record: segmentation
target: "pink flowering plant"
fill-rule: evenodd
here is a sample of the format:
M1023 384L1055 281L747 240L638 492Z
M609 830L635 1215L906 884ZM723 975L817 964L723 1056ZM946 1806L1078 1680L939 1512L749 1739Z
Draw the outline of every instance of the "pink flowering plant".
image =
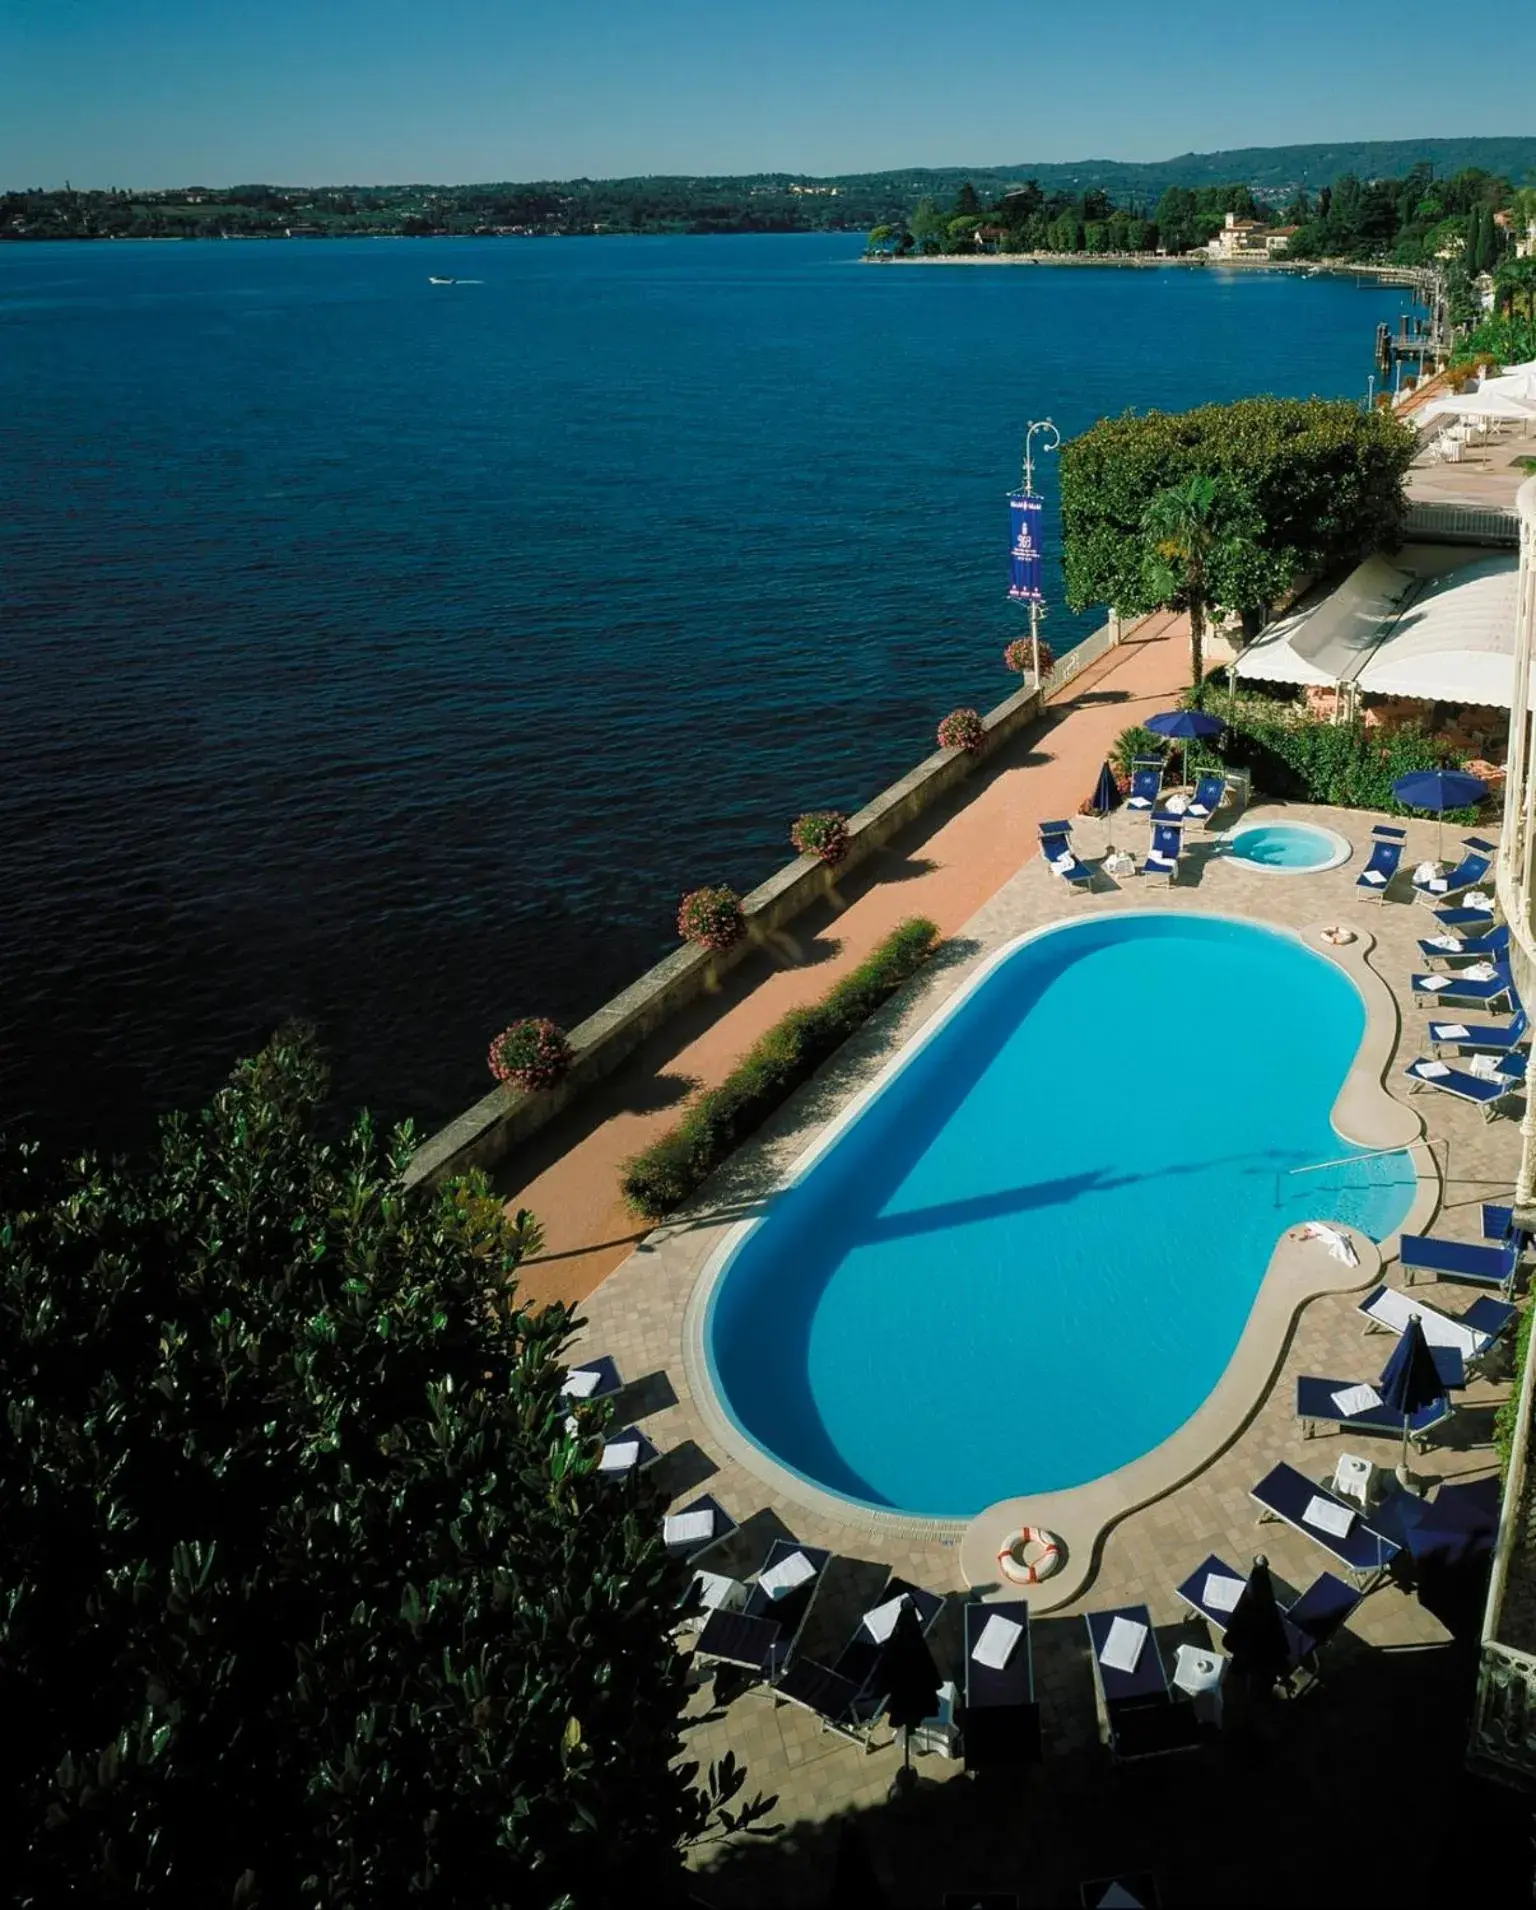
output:
M734 946L746 933L746 923L739 896L728 886L698 888L684 896L678 913L678 932L683 939L711 951L722 952Z
M1019 638L1008 644L1003 654L1005 666L1011 671L1022 676L1032 674L1034 665L1033 644L1031 638ZM1056 659L1054 652L1048 643L1041 639L1038 644L1040 669L1042 676L1052 668Z
M797 818L790 831L790 840L799 854L816 856L829 865L841 861L848 851L848 830L847 817L838 811L805 812Z
M957 748L972 752L979 751L985 739L985 727L980 714L973 708L959 708L947 715L938 726L937 741L941 748Z
M515 1022L499 1034L491 1043L488 1059L492 1074L504 1084L531 1091L553 1088L565 1077L575 1057L564 1030L547 1018L526 1018Z

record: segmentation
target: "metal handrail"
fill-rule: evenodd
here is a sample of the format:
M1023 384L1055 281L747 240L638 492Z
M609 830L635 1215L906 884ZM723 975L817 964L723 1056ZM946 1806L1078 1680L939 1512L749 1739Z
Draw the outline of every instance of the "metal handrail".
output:
M1281 1204L1281 1179L1293 1176L1352 1164L1410 1150L1422 1146L1430 1153L1432 1164L1437 1164L1434 1150L1437 1144L1444 1144L1445 1160L1440 1169L1443 1180L1449 1180L1450 1141L1447 1137L1421 1136L1407 1143L1369 1150L1343 1157L1284 1170L1276 1170L1273 1188L1273 1204L1278 1208Z

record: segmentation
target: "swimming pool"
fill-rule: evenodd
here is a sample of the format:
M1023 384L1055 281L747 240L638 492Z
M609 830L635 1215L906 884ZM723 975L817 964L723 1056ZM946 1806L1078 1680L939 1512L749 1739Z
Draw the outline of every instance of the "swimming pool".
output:
M1282 1228L1307 1218L1342 1220L1379 1239L1402 1224L1417 1181L1404 1152L1303 1175L1290 1170L1354 1153L1329 1116L1365 1029L1365 1004L1348 976L1291 935L1207 914L1140 912L1094 916L1023 939L995 957L811 1152L788 1188L725 1245L703 1317L704 1352L716 1396L735 1426L781 1465L823 1489L867 1505L962 1519L1007 1496L1081 1485L1149 1452L1197 1411L1229 1363Z
M1351 854L1351 845L1341 834L1320 826L1294 822L1248 824L1230 831L1225 839L1225 854L1264 872L1287 874L1314 873L1340 866Z

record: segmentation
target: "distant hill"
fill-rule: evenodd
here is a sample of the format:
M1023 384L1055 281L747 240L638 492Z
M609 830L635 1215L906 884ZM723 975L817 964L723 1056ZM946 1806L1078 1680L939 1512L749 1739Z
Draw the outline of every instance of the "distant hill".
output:
M917 169L850 175L824 183L841 185L890 185L894 196L950 195L967 179L984 195L1033 177L1046 192L1103 190L1120 204L1132 199L1155 200L1169 185L1196 187L1243 181L1261 198L1281 198L1300 188L1316 189L1349 172L1363 179L1403 176L1418 164L1429 163L1440 177L1474 166L1519 185L1536 176L1536 136L1348 142L1252 148L1185 154L1152 163L1093 159L1063 163L1031 162L1005 167Z

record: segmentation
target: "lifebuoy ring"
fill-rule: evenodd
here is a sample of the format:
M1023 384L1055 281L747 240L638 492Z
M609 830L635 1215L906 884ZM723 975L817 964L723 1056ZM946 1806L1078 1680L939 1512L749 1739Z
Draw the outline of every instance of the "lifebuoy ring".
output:
M1323 928L1320 932L1320 940L1334 946L1350 945L1356 938L1354 931L1339 925L1335 925Z
M1035 1584L1051 1576L1060 1566L1062 1555L1060 1541L1044 1528L1022 1527L1009 1534L997 1551L997 1562L1004 1576L1013 1583L1024 1585Z

